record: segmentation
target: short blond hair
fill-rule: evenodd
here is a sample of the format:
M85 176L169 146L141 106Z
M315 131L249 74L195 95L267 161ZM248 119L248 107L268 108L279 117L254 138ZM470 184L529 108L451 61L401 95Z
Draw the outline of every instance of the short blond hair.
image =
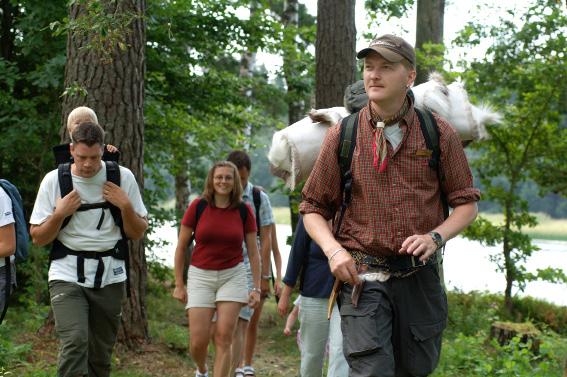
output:
M72 110L67 119L67 130L70 137L75 127L81 123L93 123L98 124L98 120L95 112L90 108L85 106L81 106Z

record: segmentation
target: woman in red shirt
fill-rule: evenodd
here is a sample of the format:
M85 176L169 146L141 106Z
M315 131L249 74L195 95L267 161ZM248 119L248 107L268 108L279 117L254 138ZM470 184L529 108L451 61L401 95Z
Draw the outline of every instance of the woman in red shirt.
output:
M190 204L182 220L174 259L175 285L173 297L187 305L190 334L190 352L197 366L196 377L208 375L206 363L211 321L216 310L217 316L215 338L215 349L214 376L228 377L230 366L230 349L233 335L241 307L246 304L254 308L260 300L260 273L259 256L256 243L256 225L254 215L250 207L242 202L242 188L236 166L229 161L221 161L214 164L208 173L202 197L195 200ZM254 283L254 289L248 293L242 253L242 241L246 242ZM184 253L193 236L196 242L188 273L187 289L183 280Z

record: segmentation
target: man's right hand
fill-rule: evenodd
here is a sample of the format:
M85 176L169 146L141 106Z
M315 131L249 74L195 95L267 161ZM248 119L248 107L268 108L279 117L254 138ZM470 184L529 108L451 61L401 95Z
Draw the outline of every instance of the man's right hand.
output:
M57 199L56 204L55 212L56 212L63 217L67 217L73 215L81 205L81 199L77 191L74 189L69 193L65 197Z
M351 256L346 250L342 250L333 256L329 262L331 271L336 278L353 286L360 282L354 260Z

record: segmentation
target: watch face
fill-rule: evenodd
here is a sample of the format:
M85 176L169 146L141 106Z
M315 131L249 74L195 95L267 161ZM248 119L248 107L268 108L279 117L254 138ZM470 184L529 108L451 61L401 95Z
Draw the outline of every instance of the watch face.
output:
M434 242L436 243L437 247L438 247L442 246L442 242L443 242L442 238L440 234L436 232L432 232L428 233L430 234Z

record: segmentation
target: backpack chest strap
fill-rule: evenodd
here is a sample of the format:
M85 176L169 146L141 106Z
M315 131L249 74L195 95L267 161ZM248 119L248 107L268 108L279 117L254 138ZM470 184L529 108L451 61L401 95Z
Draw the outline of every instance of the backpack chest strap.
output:
M119 260L126 260L127 255L126 251L127 243L122 239L117 242L113 248L108 250L99 252L93 251L79 251L71 249L62 244L59 240L55 240L53 243L50 255L50 263L54 260L61 259L69 255L73 255L77 257L77 281L83 284L86 280L84 273L84 263L85 259L98 259L97 269L95 275L94 288L100 288L102 283L102 279L105 269L103 258L110 256Z

